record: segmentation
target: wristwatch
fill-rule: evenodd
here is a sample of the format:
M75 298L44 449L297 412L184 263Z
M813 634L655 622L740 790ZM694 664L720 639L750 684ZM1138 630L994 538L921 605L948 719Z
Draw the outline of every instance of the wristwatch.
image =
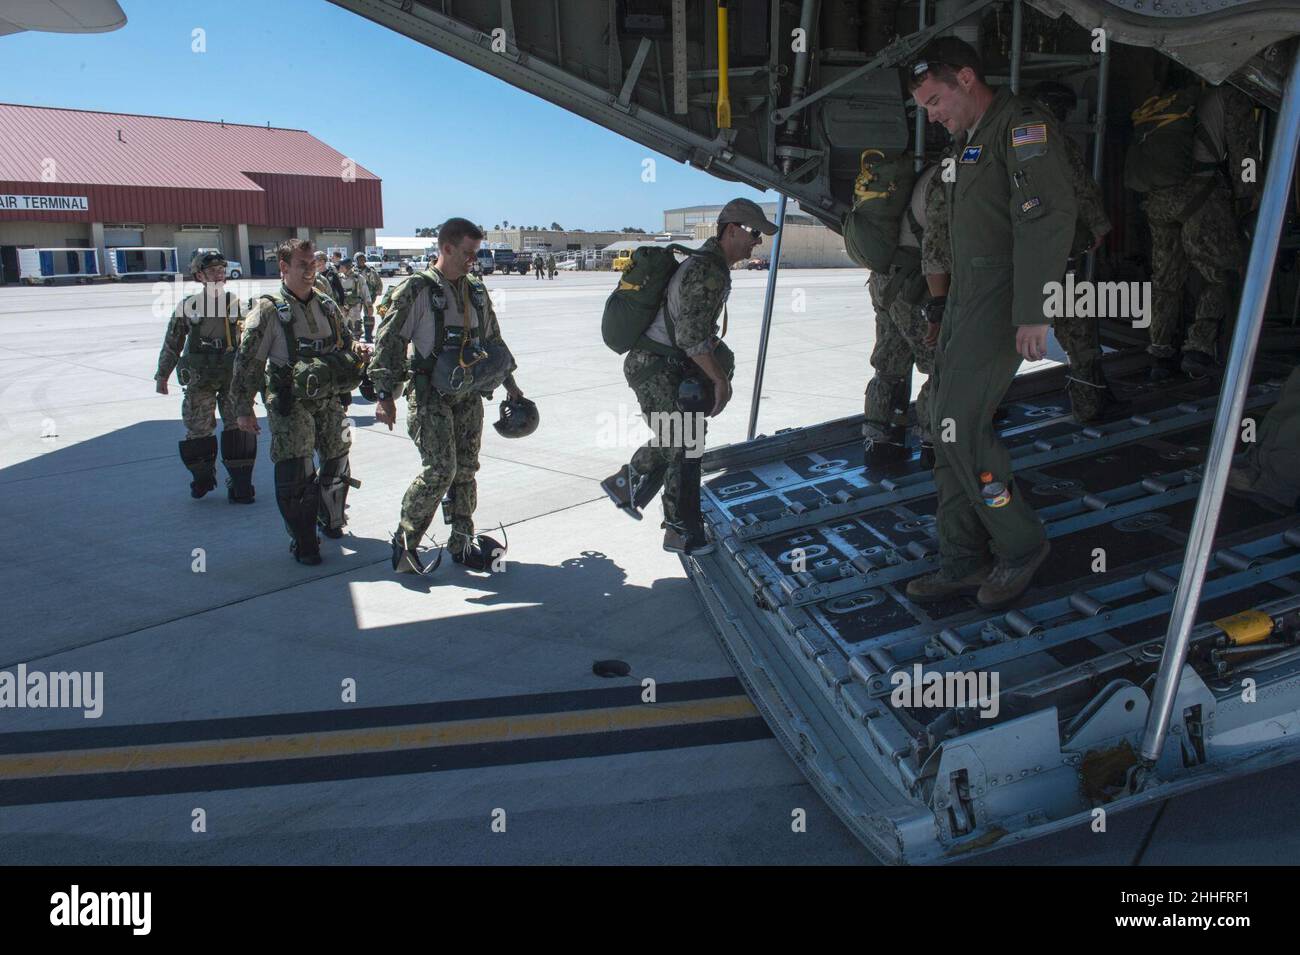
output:
M379 390L375 392L377 401L385 401L389 400L392 396L390 392Z
M919 307L922 317L928 322L934 324L940 324L942 320L946 304L946 296L937 296L924 303Z

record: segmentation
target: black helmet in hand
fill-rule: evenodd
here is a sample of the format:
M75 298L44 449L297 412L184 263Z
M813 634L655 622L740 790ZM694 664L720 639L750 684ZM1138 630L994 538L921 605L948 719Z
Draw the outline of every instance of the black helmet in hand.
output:
M712 410L715 400L713 384L706 378L692 375L684 378L679 385L677 396L677 406L680 411L689 413L708 412Z
M521 396L520 398L503 400L500 404L500 418L493 426L498 433L507 438L519 438L528 436L536 430L540 420L537 405L530 400Z

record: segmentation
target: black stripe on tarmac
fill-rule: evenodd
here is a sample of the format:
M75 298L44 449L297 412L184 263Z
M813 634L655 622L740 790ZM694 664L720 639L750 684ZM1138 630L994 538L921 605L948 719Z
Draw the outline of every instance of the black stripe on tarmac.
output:
M503 742L261 762L225 764L176 769L35 778L0 782L0 804L5 806L227 790L417 774L656 751L752 741L771 737L769 729L759 716L740 719Z
M351 707L340 703L340 709L160 723L34 731L0 734L0 755L7 755L287 735L551 713L572 712L621 706L642 705L640 682L582 690L364 708ZM744 688L735 677L656 684L656 703L672 703L744 694Z

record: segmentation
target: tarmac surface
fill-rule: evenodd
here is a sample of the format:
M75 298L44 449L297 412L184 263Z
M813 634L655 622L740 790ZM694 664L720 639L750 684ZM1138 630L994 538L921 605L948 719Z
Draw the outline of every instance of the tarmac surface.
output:
M726 664L677 558L662 551L656 503L639 524L616 512L598 487L645 438L632 394L597 330L610 273L561 273L555 281L491 275L487 280L525 393L539 403L543 424L531 438L508 442L486 427L479 476L479 530L503 526L510 545L505 574L475 574L447 560L428 579L394 578L387 542L419 456L404 430L376 425L371 404L354 398L352 470L363 486L351 493L347 535L322 542L323 564L309 569L293 562L275 504L264 411L254 506L231 507L219 491L195 502L177 452L181 388L157 396L152 382L172 288L158 283L0 289L0 575L0 670L102 672L102 715L90 720L76 708L0 708L0 863L664 863L873 864L875 860L840 824L767 731ZM1300 831L1283 793L1300 778L1295 766L1109 818L1106 832L1076 831L984 856L970 864L1255 864L1293 861ZM875 325L861 270L788 270L777 284L759 433L860 413ZM710 424L709 447L745 438L766 272L735 272L726 339L738 356L734 402ZM594 660L625 660L631 675L609 679L592 674ZM275 286L256 281L231 284L243 296ZM791 825L802 808L807 831Z

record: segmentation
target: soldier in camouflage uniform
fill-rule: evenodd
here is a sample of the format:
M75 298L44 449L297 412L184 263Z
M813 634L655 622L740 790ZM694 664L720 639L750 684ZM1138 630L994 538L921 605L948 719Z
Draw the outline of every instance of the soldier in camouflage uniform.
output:
M1194 169L1190 177L1171 187L1150 191L1141 207L1148 217L1152 238L1152 308L1149 352L1152 357L1152 378L1158 380L1173 374L1182 310L1182 295L1189 263L1202 276L1203 286L1195 308L1195 317L1182 345L1181 370L1193 378L1204 378L1213 369L1218 333L1230 307L1230 283L1243 267L1247 251L1236 214L1258 206L1258 182L1243 182L1243 160L1250 159L1257 167L1257 128L1250 99L1234 88L1226 85L1205 90L1196 105L1193 156Z
M344 258L339 267L339 282L343 289L343 299L338 302L343 311L348 328L355 340L360 340L364 332L364 317L371 307L370 289L364 276L357 271L352 260Z
M555 278L557 270L555 256L552 254L548 254L546 261L546 267L549 281Z
M1075 418L1081 423L1089 423L1099 418L1107 408L1117 403L1103 372L1097 318L1066 314L1053 318L1053 333L1069 358L1071 371L1067 379L1067 388ZM1078 209L1075 227L1075 238L1067 271L1075 269L1087 253L1098 248L1111 227L1099 186L1092 176L1077 143L1062 131L1061 135ZM1062 125L1077 103L1077 96L1068 85L1049 81L1037 84L1029 94L1048 109Z
M354 268L356 273L364 278L369 294L369 300L365 307L363 321L364 341L368 343L373 341L375 317L374 309L383 292L382 278L374 268L368 265L364 252L358 251L354 257Z
M488 293L481 280L468 275L484 235L470 220L452 217L438 231L439 255L435 265L395 286L381 309L382 318L369 373L376 390L376 420L392 429L396 419L395 398L402 383L407 380L407 430L420 452L422 471L410 484L402 501L399 527L393 537L393 569L400 573L425 573L417 549L441 502L452 529L448 547L455 561L479 570L494 570L499 543L473 530L485 395L477 389L449 396L432 387L433 369L439 354L470 338L488 347L506 347ZM510 373L503 381L511 400L524 397ZM408 345L413 346L411 361L407 357Z
M929 340L927 319L918 307L925 290L922 265L922 246L927 224L927 198L940 166L934 165L924 170L914 183L911 200L898 222L899 250L889 271L872 271L867 284L875 312L876 340L869 360L875 372L865 391L863 435L868 462L879 463L900 459L907 454L905 435L906 412L910 401L911 372L913 365L926 376L933 376L934 342ZM932 384L928 377L916 397L916 411L921 440L922 466L933 466L933 444L930 432L929 398Z
M730 266L749 258L763 235L774 235L778 228L766 219L758 205L747 199L734 199L723 207L718 218L717 233L674 272L656 318L624 360L624 375L637 397L642 412L652 429L667 420L682 421L678 391L686 377L706 378L712 389L713 405L707 416L717 416L730 400L734 357L718 336L718 320L730 291ZM700 460L704 435L690 435L693 453L688 455L686 425L676 429L683 440L664 441L659 433L634 453L631 463L602 482L602 487L618 507L636 519L662 485L666 551L687 554L707 554L713 549L704 534L700 509Z
M275 466L277 502L291 538L291 552L301 564L321 563L316 525L330 538L342 537L348 487L360 485L351 476L349 460L350 437L339 395L351 392L370 347L354 342L333 299L320 295L314 287L315 269L311 241L295 239L282 242L277 250L282 283L276 294L262 296L248 315L236 359L232 391L240 428L254 434L261 432L252 408L255 394L262 391L271 433L271 459ZM313 450L319 453L321 464L318 477L313 461Z
M168 395L168 379L175 368L184 390L182 416L187 438L180 443L180 456L192 475L191 496L199 499L216 487L215 465L217 453L216 413L219 409L222 418L221 453L228 475L228 500L232 503L253 503L255 493L251 480L256 454L256 438L237 429L237 415L230 388L235 350L239 342L241 306L235 295L224 291L226 260L218 251L196 252L190 267L191 277L203 284L202 291L186 297L175 309L166 332L155 376L157 393Z

